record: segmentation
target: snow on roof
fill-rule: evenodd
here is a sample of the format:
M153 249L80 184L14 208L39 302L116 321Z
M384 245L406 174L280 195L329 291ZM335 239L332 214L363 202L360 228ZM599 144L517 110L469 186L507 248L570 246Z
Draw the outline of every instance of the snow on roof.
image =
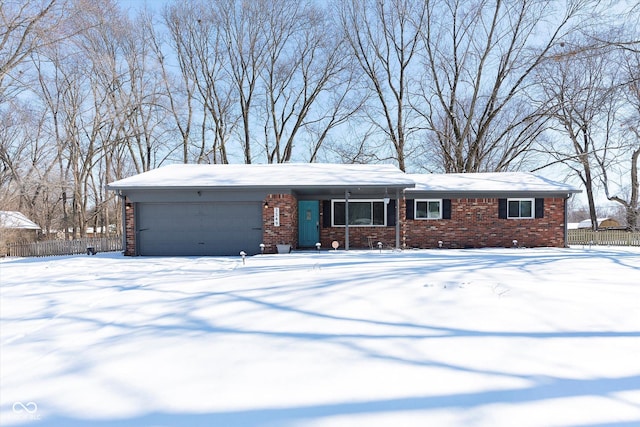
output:
M598 227L602 227L604 222L610 222L609 226L618 226L620 225L618 221L614 219L609 217L604 217L606 218L597 218L597 223ZM587 219L580 221L577 226L577 228L592 228L592 224L591 219Z
M410 174L416 184L415 188L406 190L412 192L515 192L561 192L576 193L581 191L570 185L550 180L532 173L520 172L491 172L487 173L462 173L440 174Z
M184 187L190 188L203 187L312 187L380 186L397 187L413 187L413 179L396 167L391 165L296 163L285 163L283 164L217 164L213 165L193 164L178 164L166 166L137 175L113 182L108 185L108 189L161 188Z
M27 218L26 216L21 213L17 211L0 211L0 228L23 229L30 229L35 230L42 228Z
M397 187L419 192L522 192L539 193L558 192L576 193L581 191L570 185L550 180L531 173L519 172L468 173L460 174L406 174L393 165L337 164L307 163L285 163L281 164L217 164L213 165L195 164L178 164L166 166L110 183L107 187L112 190L125 189L231 187L241 188L258 187L284 187L291 188L314 187Z

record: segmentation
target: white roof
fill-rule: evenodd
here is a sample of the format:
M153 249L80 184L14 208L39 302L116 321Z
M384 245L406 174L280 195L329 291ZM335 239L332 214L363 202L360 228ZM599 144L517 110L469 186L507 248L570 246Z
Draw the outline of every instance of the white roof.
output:
M516 192L539 193L559 192L575 193L581 191L571 185L550 180L532 173L518 172L465 173L461 174L406 174L393 165L337 164L307 163L285 163L283 164L177 164L166 166L110 183L108 189L185 188L227 187L235 188L270 187L302 188L307 187L399 187L411 192L469 192L512 193Z
M41 229L38 225L30 220L24 215L17 211L0 211L0 228L23 229L30 229L34 230Z
M571 185L550 180L532 173L518 172L491 172L487 173L462 173L440 174L410 174L416 184L415 188L406 190L410 192L480 192L501 193L526 192L530 193L559 192L575 193L581 191Z
M396 167L391 165L296 163L286 163L282 164L217 164L213 165L201 164L178 164L166 166L108 184L109 189L163 188L186 187L184 188L211 187L342 187L355 186L362 187L369 186L410 187L414 184L412 178Z
M587 219L580 221L577 226L577 228L592 228L592 224L591 219ZM609 217L604 217L606 218L597 218L597 222L598 226L601 226L604 221L609 221L609 220L613 221L617 223L618 221L614 219Z

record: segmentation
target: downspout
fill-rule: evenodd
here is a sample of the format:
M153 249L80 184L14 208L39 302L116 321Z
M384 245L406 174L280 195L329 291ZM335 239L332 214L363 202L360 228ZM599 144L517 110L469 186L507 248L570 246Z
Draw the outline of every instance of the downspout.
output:
M349 249L349 192L347 188L345 191L345 250L348 251Z
M400 190L396 188L396 221L395 238L396 242L395 245L396 249L400 249Z

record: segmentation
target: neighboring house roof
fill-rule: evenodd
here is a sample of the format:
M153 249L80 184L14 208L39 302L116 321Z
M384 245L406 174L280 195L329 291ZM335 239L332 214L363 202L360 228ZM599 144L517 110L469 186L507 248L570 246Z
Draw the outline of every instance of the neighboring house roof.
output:
M0 228L15 229L26 229L37 230L42 228L27 218L26 216L21 213L17 211L0 211Z
M406 191L409 192L457 193L502 193L506 194L521 193L535 194L562 193L578 193L582 191L570 185L550 180L532 173L520 172L491 172L487 173L462 173L440 174L410 174L416 183L415 187Z
M284 187L288 188L325 187L335 187L346 188L351 186L364 187L379 187L402 188L412 187L414 183L410 177L394 166L386 165L298 163L286 163L282 164L223 164L209 165L179 164L166 166L108 184L110 190L149 189L226 187L231 188L265 188Z
M607 217L605 218L597 218L598 227L619 227L620 223L616 220L612 218ZM579 222L577 228L592 228L592 223L590 219L587 219Z

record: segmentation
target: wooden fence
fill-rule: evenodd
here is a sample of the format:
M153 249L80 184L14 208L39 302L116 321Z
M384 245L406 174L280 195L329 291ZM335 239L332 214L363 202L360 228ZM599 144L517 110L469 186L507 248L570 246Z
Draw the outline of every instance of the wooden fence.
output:
M6 256L29 257L40 257L58 255L87 254L89 246L97 252L105 252L118 251L122 250L122 238L119 236L95 238L86 238L71 240L49 240L30 243L11 243L7 245L6 252Z
M568 245L596 245L619 246L640 246L640 232L631 232L624 230L604 230L594 231L590 229L572 229L568 231Z
M29 257L39 257L61 255L86 254L88 247L92 247L97 252L110 252L123 250L122 245L122 238L118 236L99 238L89 238L70 240L52 240L29 243L11 243L6 246L6 256ZM595 231L588 229L573 229L568 231L568 245L596 245L619 246L640 246L640 232L630 232L623 230L605 230ZM0 247L0 255L5 255L1 249Z

